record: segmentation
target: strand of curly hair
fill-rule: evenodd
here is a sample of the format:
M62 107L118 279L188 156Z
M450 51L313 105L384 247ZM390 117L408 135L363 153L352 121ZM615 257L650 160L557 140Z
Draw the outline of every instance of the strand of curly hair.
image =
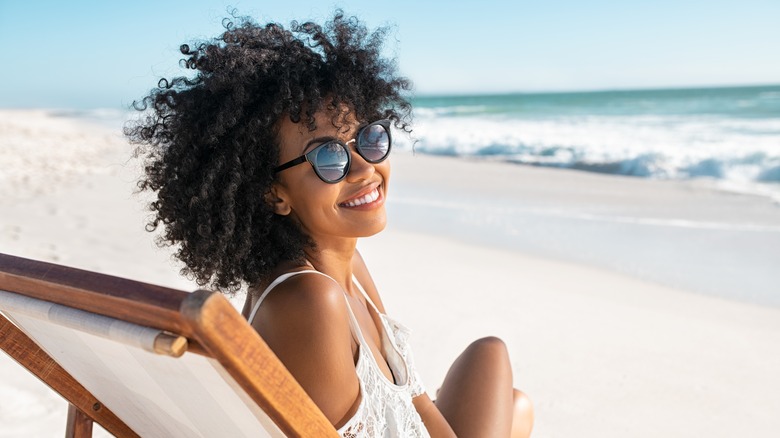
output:
M137 146L136 155L144 157L144 175L138 182L139 190L156 192L158 198L148 206L154 214L146 226L150 232L164 226L156 244L177 247L176 257L185 263L181 273L202 284L230 293L263 280L283 260L303 260L305 248L314 244L290 218L276 215L264 199L274 180L274 168L278 163L279 149L276 127L283 116L315 130L314 114L319 110L347 106L361 122L389 117L399 129L410 131L411 106L403 94L411 89L408 79L396 76L394 63L379 56L387 29L369 32L362 23L338 10L332 20L323 25L292 22L289 30L274 22L262 26L245 17L223 20L224 33L218 38L192 46L182 45L182 66L196 71L193 76L162 79L149 95L132 105L143 114L125 127L125 135Z

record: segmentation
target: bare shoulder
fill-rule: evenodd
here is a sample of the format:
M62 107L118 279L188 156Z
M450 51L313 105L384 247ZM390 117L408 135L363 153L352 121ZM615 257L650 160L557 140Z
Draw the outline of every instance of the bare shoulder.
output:
M293 341L299 346L307 344L320 345L323 341L329 344L343 344L350 345L349 317L343 292L340 286L328 277L312 273L295 275L280 284L265 298L252 324L273 349L275 342L286 343Z
M265 299L258 311L258 322L262 323L277 320L299 320L304 323L310 322L315 324L319 322L327 322L335 318L330 317L346 315L346 310L343 290L336 282L326 276L315 273L303 273L291 277L276 286Z
M366 292L374 303L382 313L386 313L385 309L377 288L371 276L367 266L361 254L356 249L352 262L353 273L365 290Z
M326 416L337 426L354 412L359 393L359 384L355 370L353 344L347 308L343 291L339 285L328 277L313 273L295 275L281 283L267 296L252 323L255 328Z

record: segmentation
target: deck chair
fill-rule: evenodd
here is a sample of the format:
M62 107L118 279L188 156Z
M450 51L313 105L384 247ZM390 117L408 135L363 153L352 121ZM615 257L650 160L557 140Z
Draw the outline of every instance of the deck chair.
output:
M172 437L338 437L335 429L257 333L221 294L202 290L190 293L54 264L0 254L0 348L69 402L66 436L91 436L93 421L115 436Z

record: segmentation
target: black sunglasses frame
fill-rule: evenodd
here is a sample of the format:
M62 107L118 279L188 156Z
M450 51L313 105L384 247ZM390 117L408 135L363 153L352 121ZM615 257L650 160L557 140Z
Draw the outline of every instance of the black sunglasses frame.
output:
M274 169L274 174L308 161L319 178L325 183L334 184L339 182L345 178L349 172L351 165L351 154L347 143L357 142L355 150L363 159L370 163L375 164L382 162L388 157L392 148L392 137L390 127L392 121L388 119L384 119L367 124L359 130L355 138L345 143L338 140L329 140L315 147L307 153L280 165ZM347 153L347 162L342 176L335 180L329 180L323 177L314 161L314 158L320 149L332 144L336 144L342 147ZM374 125L379 125L383 127L388 137L388 149L385 155L379 160L372 160L367 158L363 153L360 146L359 139L364 131Z

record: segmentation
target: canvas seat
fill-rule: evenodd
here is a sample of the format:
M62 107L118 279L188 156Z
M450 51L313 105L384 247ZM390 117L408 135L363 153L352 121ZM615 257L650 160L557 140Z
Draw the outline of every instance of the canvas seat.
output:
M66 436L90 436L93 420L116 436L179 437L318 437L339 436L333 427L256 332L221 294L202 290L190 293L68 267L0 254L0 348L70 402Z

